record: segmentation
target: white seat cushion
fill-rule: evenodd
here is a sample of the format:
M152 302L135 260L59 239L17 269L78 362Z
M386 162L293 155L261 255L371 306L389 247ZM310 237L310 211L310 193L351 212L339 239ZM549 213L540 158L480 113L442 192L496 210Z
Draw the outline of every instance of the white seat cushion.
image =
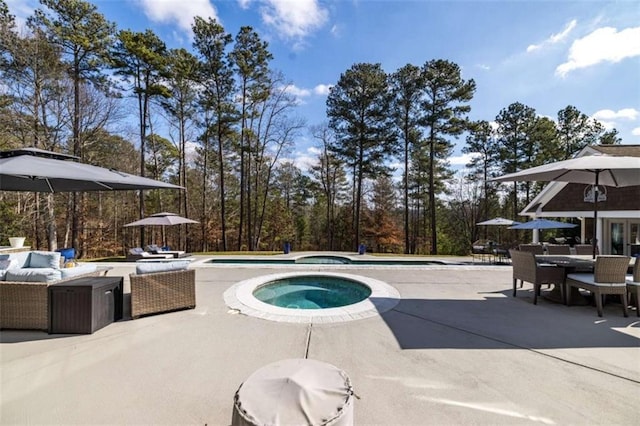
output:
M584 282L585 284L592 285L607 287L617 287L626 286L626 282L616 283L608 283L596 282L593 274L574 273L576 274L568 274L566 278L571 280Z

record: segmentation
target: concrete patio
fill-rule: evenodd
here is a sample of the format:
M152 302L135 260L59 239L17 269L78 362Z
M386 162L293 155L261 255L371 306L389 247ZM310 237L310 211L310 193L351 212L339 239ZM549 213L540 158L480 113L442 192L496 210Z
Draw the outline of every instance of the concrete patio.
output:
M518 298L511 297L511 267L482 265L429 266L237 265L205 265L201 256L191 266L196 269L197 308L131 320L125 307L125 319L87 335L49 335L45 332L3 330L0 334L0 424L24 424L187 424L230 425L234 395L239 385L254 371L277 360L306 357L330 363L348 372L358 398L355 402L355 420L358 425L527 424L637 425L640 399L640 322L634 309L625 319L618 304L606 304L603 318L597 318L595 306L563 306L543 299L534 307L530 283L518 291ZM341 271L382 280L396 288L403 299L394 309L372 318L333 324L300 324L273 322L230 312L223 299L223 292L237 282L255 276L295 270ZM125 275L125 296L134 264L114 263L110 275Z

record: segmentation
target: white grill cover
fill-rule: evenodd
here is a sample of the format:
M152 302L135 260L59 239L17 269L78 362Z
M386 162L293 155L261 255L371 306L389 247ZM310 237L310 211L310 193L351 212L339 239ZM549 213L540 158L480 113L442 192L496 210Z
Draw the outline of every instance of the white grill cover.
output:
M267 365L254 372L239 388L234 397L234 405L232 426L265 425L325 425L340 426L353 424L353 392L349 378L345 372L330 364L310 359L287 359Z

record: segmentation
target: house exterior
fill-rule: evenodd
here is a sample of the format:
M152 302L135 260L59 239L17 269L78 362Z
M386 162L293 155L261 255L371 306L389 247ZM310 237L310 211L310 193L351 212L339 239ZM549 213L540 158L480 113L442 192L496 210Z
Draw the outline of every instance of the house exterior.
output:
M612 187L604 187L605 193L598 203L597 234L598 247L601 254L631 255L640 254L640 168L638 174L638 185L629 187L618 188ZM531 217L576 218L581 221L581 241L588 242L593 238L593 226L594 208L592 186L590 185L561 182L551 182L518 214ZM576 157L598 154L604 154L614 156L627 156L640 157L640 145L596 145L585 147Z

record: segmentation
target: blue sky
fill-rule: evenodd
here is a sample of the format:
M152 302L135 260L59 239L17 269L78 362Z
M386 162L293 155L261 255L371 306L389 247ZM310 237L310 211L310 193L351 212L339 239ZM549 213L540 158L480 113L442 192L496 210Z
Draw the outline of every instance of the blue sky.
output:
M272 67L283 72L300 100L299 114L306 118L308 124L318 124L324 121L327 88L338 81L341 74L357 62L381 63L386 72L391 72L408 63L419 65L433 59L448 59L462 67L463 78L476 80L477 90L472 103L471 119L493 120L500 110L517 101L536 109L538 114L555 119L558 111L570 104L606 125L617 128L625 144L640 144L640 1L530 1L326 0L95 0L98 10L121 29L143 30L150 27L170 46L190 48L192 16L216 17L234 37L242 25L252 25L266 42L274 56ZM29 15L38 4L35 0L7 0L11 12L20 18ZM299 139L293 155L301 165L307 157L314 157L313 142L309 136ZM456 157L464 143L461 138L457 143ZM465 159L454 157L452 163L466 163Z

